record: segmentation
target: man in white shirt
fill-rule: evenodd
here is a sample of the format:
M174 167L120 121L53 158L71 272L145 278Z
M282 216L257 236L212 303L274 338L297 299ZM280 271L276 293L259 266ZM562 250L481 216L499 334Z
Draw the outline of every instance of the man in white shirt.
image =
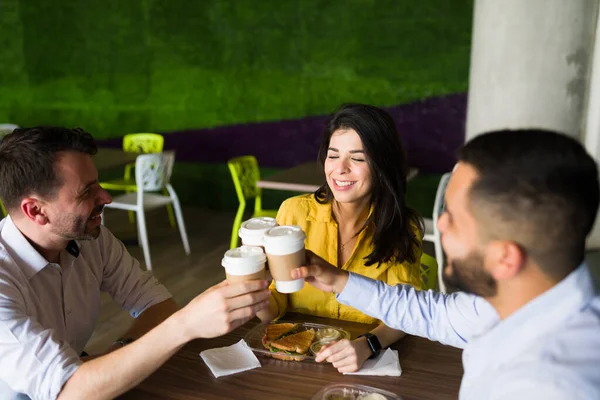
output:
M219 336L246 322L267 305L269 294L265 280L230 285L224 282L209 289L179 310L168 291L147 272L142 272L137 261L129 255L123 244L101 225L102 208L111 201L110 195L99 186L97 172L92 159L96 146L90 134L78 129L39 127L17 130L4 138L0 145L0 195L9 214L0 224L0 398L65 399L106 399L115 397L139 383L155 370L189 340ZM92 333L99 312L101 291L107 292L137 319L125 337L101 355L79 358Z
M584 259L585 241L594 224L599 203L598 169L595 162L576 139L539 129L494 132L475 137L460 151L458 163L445 193L446 210L437 222L448 261L444 271L444 281L462 291L450 294L416 290L408 285L389 286L333 267L315 255L309 255L308 266L295 270L292 275L296 278L302 277L320 289L337 293L337 300L383 321L388 326L464 349L463 355L464 375L460 392L460 399L600 399L600 298ZM342 346L331 345L318 354L317 361L329 360L338 369Z

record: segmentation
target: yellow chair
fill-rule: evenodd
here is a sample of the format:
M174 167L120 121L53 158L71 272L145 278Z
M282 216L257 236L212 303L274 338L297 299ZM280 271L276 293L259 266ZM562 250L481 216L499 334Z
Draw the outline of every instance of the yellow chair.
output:
M128 134L123 137L123 150L126 152L131 152L143 154L148 153L157 153L162 152L164 143L164 136L154 133L137 133L135 134ZM128 193L137 191L136 179L131 177L131 170L135 167L135 163L125 165L124 179L122 179L99 183L105 190L124 191ZM172 205L168 203L167 209L169 220L172 227L176 226ZM129 211L129 219L131 223L135 222L135 212Z
M437 290L438 266L437 262L435 258L423 252L420 261L421 266L420 268L421 276L425 285L425 291L430 289Z
M256 182L260 179L260 173L257 160L254 156L239 156L228 161L228 166L231 173L239 203L239 205L232 229L230 248L234 248L238 246L238 233L243 218L247 200L254 199L254 211L252 218L265 216L274 218L277 214L277 210L262 210L262 192L260 188L256 186Z
M8 213L2 201L0 201L0 208L3 214L3 217L5 217L9 214Z

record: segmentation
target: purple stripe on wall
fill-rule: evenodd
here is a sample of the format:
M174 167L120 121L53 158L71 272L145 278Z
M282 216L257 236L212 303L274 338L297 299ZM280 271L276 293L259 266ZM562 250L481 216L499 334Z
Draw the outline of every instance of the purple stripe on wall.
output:
M256 156L261 166L286 168L316 159L322 131L329 116L317 116L293 120L258 123L165 133L165 149L176 149L178 161L206 163L225 163L228 159L241 155L252 154ZM423 172L438 173L449 171L455 163L457 151L464 142L467 99L466 93L462 93L442 97L430 98L409 104L385 108L395 120L409 157L409 165ZM121 147L121 138L98 141L99 146Z

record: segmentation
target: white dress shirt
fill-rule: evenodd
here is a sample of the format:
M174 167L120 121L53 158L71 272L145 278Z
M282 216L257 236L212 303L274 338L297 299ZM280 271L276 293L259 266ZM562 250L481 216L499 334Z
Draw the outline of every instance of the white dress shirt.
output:
M432 291L418 291L407 285L388 286L382 282L351 274L345 289L337 297L339 301L381 320L390 327L464 349L463 354L464 373L459 398L472 400L501 399L556 399L567 400L600 399L600 298L596 292L587 266L583 264L550 290L534 299L502 321L493 307L483 298L464 293L443 294Z
M60 253L60 264L50 263L36 251L15 225L9 216L0 222L0 399L55 399L65 383L82 363L79 357L94 329L100 309L100 292L106 292L135 318L149 307L171 297L168 291L150 273L141 271L137 260L130 256L123 244L119 241L103 226L97 240L73 241Z

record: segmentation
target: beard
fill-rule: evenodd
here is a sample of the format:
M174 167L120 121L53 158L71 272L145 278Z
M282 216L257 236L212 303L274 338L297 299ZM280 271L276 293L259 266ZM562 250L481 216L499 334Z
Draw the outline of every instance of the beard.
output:
M496 296L497 290L497 282L484 268L484 258L481 253L474 251L462 259L453 260L448 267L444 268L443 281L451 292L457 290L477 295L484 298Z
M89 226L92 222L90 219L92 215L96 215L102 212L103 206L94 209L90 215L86 217L69 214L63 214L54 220L54 226L52 232L67 240L95 240L100 234L100 226Z

